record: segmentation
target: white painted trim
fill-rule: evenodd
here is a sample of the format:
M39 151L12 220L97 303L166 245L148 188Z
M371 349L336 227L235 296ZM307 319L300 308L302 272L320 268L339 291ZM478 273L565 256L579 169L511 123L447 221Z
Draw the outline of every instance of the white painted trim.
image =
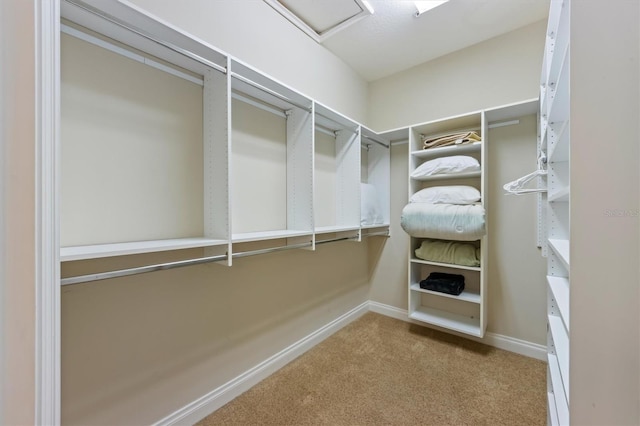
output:
M511 337L489 332L487 332L484 339L480 340L481 342L497 348L502 349L532 358L547 362L547 349L546 345L542 345Z
M35 59L36 117L35 127L36 133L35 147L36 157L36 242L35 286L36 300L36 368L35 423L42 425L59 425L61 409L60 348L61 341L60 315L58 185L59 125L60 121L59 110L59 45L60 5L59 0L39 0L34 3L36 13L35 17L36 37Z
M269 358L221 386L157 422L153 425L160 426L193 424L202 419L252 387L316 345L342 328L360 317L369 311L369 302L365 302Z
M485 333L485 338L478 338L453 332L450 330L445 331L447 332L494 347L512 352L547 362L547 347L542 345L511 337L489 332ZM409 319L407 310L402 309L370 300L369 305L369 310L383 315L415 324L425 326L430 326L421 322ZM431 327L429 328L440 329L437 327Z

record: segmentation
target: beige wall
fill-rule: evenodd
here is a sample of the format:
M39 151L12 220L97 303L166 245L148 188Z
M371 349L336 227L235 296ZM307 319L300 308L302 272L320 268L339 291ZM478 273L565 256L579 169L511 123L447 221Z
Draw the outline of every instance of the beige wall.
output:
M62 307L62 423L71 425L151 424L238 376L366 300L369 276L366 244L342 242L320 246L316 252L300 250L236 259L233 266L203 265L63 288ZM114 268L120 264L115 260L74 263L65 267L62 273L81 273L90 267ZM171 255L146 256L145 261L161 261Z
M161 18L206 41L291 87L357 121L364 123L367 113L367 83L341 60L295 27L262 0L238 0L230 1L190 0L177 2L149 0L131 0L136 4Z
M0 425L30 425L35 423L35 270L35 194L34 190L35 168L35 89L34 85L35 77L34 2L18 0L1 1L0 12L0 178L2 185L0 195Z
M446 117L534 98L538 96L546 22L540 22L461 50L376 81L369 84L369 108L368 122L375 130L386 130Z
M537 224L537 204L535 195L512 196L504 194L503 185L536 170L537 119L533 114L520 119L520 124L496 128L489 131L489 203L488 217L490 224L489 271L488 280L489 304L488 331L546 346L546 309L547 305L546 260L536 246Z
M203 164L202 125L203 91L201 86L67 35L61 35L61 195L61 246L66 246L175 238L198 237L203 235Z

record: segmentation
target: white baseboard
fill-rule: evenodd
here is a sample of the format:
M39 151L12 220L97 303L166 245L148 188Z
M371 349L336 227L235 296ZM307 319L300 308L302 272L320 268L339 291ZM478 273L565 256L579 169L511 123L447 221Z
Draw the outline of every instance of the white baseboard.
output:
M159 421L153 426L193 425L197 422L232 400L333 334L369 311L419 325L426 325L409 319L407 310L372 301L367 301L281 351L228 382ZM495 347L544 361L547 359L547 351L545 346L493 333L486 333L483 339L476 338L456 333L461 336Z
M486 332L484 338L478 338L457 333L454 334L498 348L547 362L547 350L546 346L511 337L490 332ZM428 326L423 323L409 319L407 310L397 308L393 306L383 304L378 302L370 301L369 306L370 311L408 322L425 326Z
M322 341L369 311L369 302L365 302L281 351L228 382L182 408L155 423L154 426L185 425L192 425L218 409L278 370Z
M489 332L486 332L484 339L478 340L486 344L494 347L523 355L532 358L547 362L547 348L546 346L511 337Z

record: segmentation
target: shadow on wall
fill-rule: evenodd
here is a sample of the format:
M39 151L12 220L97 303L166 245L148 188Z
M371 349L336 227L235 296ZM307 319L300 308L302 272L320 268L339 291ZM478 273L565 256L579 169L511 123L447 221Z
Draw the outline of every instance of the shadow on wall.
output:
M65 424L84 423L104 423L125 419L136 422L136 415L157 416L138 420L142 422L155 421L229 381L289 346L367 299L369 277L367 244L340 242L321 246L314 252L299 250L268 254L234 260L233 268L212 264L195 266L64 287L62 299L62 373L63 419ZM89 267L88 263L101 264L100 269L119 269L124 261L132 262L128 259L104 259L65 265L65 274L80 274ZM176 254L157 253L154 259L172 257ZM151 408L139 409L140 400L148 402Z

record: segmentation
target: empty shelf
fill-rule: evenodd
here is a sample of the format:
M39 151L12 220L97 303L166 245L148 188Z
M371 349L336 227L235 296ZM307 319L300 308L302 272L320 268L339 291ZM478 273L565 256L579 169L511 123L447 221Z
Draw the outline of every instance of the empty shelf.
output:
M361 228L359 225L354 226L352 225L332 225L334 226L315 227L315 234L330 233L340 232L357 231Z
M569 381L569 341L567 333L560 318L549 314L548 318L549 326L555 349L555 355L559 369L565 394L565 395L569 395Z
M570 260L569 241L562 239L549 239L548 241L550 246L564 264L567 269L569 269Z
M548 201L551 202L564 202L569 201L570 189L569 185L560 189L549 194Z
M232 238L232 242L236 243L256 241L275 239L295 237L299 237L307 235L312 236L312 231L290 230L273 230L271 231L265 231L242 233L233 234Z
M429 308L423 306L417 309L416 311L409 313L409 318L419 321L479 337L482 337L482 333L480 327L480 323L478 318L472 318L440 310Z
M567 278L559 277L547 276L547 279L550 290L558 308L561 318L567 331L569 331L569 281Z
M117 256L183 249L213 246L227 244L228 240L201 238L184 238L180 239L155 240L131 242L62 247L60 250L60 261L66 261L81 260Z
M563 384L563 380L558 366L557 357L551 354L548 354L548 366L551 379L551 383L553 391L553 400L559 425L569 425L569 409Z

